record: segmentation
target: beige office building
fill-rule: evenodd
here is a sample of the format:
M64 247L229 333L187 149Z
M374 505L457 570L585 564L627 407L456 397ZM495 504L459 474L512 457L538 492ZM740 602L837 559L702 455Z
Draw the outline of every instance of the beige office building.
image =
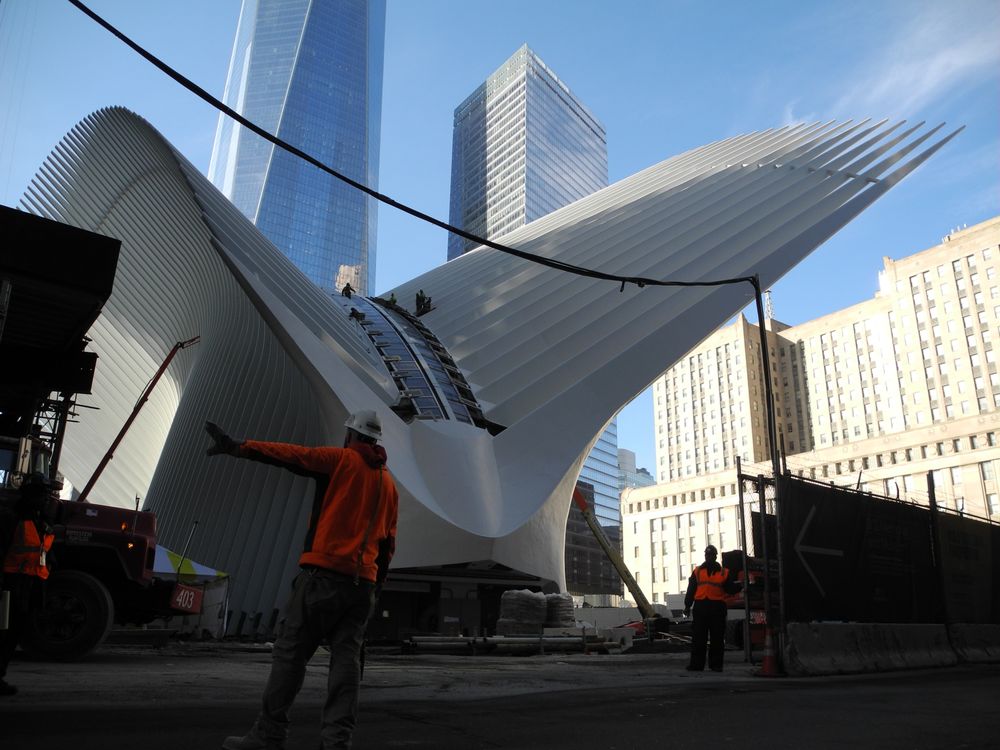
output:
M885 257L875 298L794 327L771 320L767 326L776 423L790 473L927 504L927 474L933 473L939 505L1000 522L1000 444L1000 382L996 349L1000 332L1000 216L949 235L937 246L897 261ZM700 562L706 543L726 549L738 547L736 458L741 457L745 473L770 473L758 329L743 318L716 332L657 380L653 390L657 485L622 492L623 554L647 595L657 603L684 591L692 567Z

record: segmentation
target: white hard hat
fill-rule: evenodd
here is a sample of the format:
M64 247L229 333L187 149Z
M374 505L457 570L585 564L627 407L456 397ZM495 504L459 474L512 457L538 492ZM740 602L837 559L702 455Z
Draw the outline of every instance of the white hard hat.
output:
M381 422L378 416L374 410L361 410L349 416L345 423L346 427L360 434L376 440L381 439L382 431Z

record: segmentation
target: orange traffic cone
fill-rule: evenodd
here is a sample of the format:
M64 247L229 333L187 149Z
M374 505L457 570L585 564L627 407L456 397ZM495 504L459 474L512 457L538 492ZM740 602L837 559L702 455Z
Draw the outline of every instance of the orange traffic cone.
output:
M764 655L761 668L756 674L757 676L768 677L776 677L781 676L780 669L775 649L773 633L773 629L768 625L765 634L765 646Z

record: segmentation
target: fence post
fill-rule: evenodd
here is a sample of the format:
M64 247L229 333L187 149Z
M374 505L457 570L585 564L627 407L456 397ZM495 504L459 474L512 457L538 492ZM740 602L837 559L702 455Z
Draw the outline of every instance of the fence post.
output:
M929 502L930 534L929 542L932 564L934 568L937 581L938 597L940 605L940 616L948 631L950 640L950 632L949 628L951 624L946 587L946 580L944 567L941 555L940 539L939 512L937 503L933 472L927 472L927 478L928 498Z
M770 628L773 625L771 615L770 565L767 528L766 486L764 476L759 474L756 481L757 493L759 504L761 520L760 525L761 532L762 556L764 572L764 603L766 627Z
M775 552L778 565L778 637L777 662L779 669L783 671L784 665L783 661L784 647L786 640L786 595L784 561L783 519L784 491L784 476L774 476L774 496L776 523L776 538L777 548ZM779 484L783 485L779 491Z
M739 528L741 547L744 553L742 563L744 578L744 588L743 593L745 614L743 632L745 662L753 664L752 653L749 594L750 578L748 564L749 549L747 543L746 524L744 504L744 498L743 477L741 467L741 459L737 455L736 460L737 467L738 487Z

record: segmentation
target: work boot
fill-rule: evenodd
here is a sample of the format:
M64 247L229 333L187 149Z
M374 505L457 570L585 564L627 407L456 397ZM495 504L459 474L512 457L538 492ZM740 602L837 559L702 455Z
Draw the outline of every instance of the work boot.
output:
M243 736L230 736L226 738L222 744L223 750L284 750L285 745L283 741L275 740L270 740L260 735L255 727L251 732Z
M15 695L18 691L17 687L8 683L4 680L0 678L0 696L10 696Z

